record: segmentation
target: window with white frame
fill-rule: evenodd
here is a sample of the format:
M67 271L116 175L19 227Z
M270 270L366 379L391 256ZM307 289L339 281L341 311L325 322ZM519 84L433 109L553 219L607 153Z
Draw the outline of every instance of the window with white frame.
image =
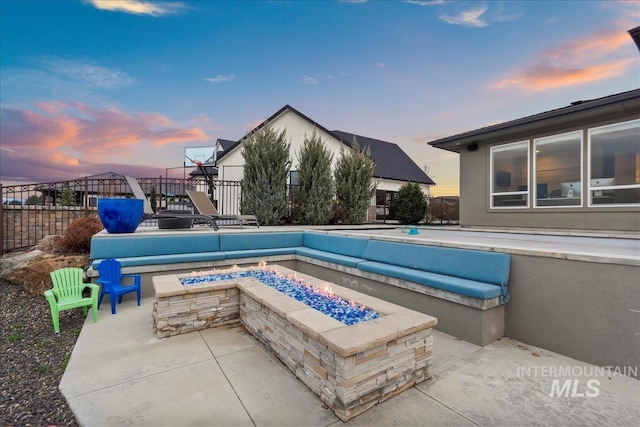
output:
M581 206L583 189L582 180L582 140L583 132L580 130L571 132L534 139L534 171L533 178L534 182L532 195L535 207L552 207Z
M589 179L588 184L589 206L624 205L631 205L636 206L640 204L640 120L633 120L589 129L588 133Z
M528 207L529 193L528 189L529 173L529 141L519 142L490 147L490 170L491 180L490 184L491 192L491 208L507 208Z

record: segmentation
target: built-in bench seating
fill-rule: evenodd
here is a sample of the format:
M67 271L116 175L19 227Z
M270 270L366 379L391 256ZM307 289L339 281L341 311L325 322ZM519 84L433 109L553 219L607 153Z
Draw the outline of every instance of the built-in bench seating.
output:
M505 335L505 304L508 300L507 286L510 266L510 256L503 253L426 245L315 231L231 232L194 231L189 232L150 232L116 235L101 232L92 238L91 249L92 266L87 270L87 276L93 280L97 279L97 265L104 258L115 258L119 260L125 273L142 274L143 295L150 296L153 276L173 272L184 272L239 265L256 265L259 261L293 267L299 271L437 317L441 331L478 345L486 345Z
M508 300L507 285L509 273L510 255L502 253L403 243L314 232L302 232L221 233L198 235L191 234L99 236L93 238L91 246L92 269L97 271L97 264L104 258L115 258L119 260L123 268L159 264L174 264L225 260L236 261L248 258L260 258L287 255L294 259L298 256L340 265L367 272L411 282L478 300L498 299L505 304Z
M363 256L365 260L357 264L358 269L413 282L478 299L489 299L502 296L505 300L509 300L506 287L509 273L510 258L508 254L500 253L391 242L376 240L372 240L367 243Z

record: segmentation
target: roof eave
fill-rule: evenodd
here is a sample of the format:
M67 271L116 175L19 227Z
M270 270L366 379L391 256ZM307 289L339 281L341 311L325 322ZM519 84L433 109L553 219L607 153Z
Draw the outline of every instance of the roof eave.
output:
M423 181L411 180L405 180L401 179L382 176L378 176L374 175L373 178L376 179L382 179L391 181L404 182L414 182L423 185L432 186L437 184L427 176L428 180Z
M585 102L519 119L475 130L429 142L431 146L458 153L466 146L472 143L479 143L512 135L517 135L534 131L538 131L561 124L584 120L596 116L609 113L629 111L640 108L640 89Z

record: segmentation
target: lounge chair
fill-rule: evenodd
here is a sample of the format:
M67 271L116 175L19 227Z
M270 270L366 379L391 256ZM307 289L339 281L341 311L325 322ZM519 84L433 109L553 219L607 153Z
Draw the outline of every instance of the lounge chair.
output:
M193 224L193 220L203 221L207 223L216 230L220 229L215 221L217 218L209 215L195 214L186 211L183 213L176 211L155 214L144 192L135 178L125 175L125 179L129 185L135 198L143 200L144 211L143 212L143 221L149 219L157 219L159 228L177 229L178 228L191 228Z
M241 228L245 225L254 225L260 227L256 215L238 215L232 214L224 215L220 215L214 205L204 192L192 190L185 190L199 214L202 215L213 218L217 221L233 220L239 223Z

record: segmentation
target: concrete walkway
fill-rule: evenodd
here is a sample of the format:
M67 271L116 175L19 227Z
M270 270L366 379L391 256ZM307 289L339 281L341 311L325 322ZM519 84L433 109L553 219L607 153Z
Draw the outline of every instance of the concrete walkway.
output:
M640 381L553 353L505 338L482 348L436 331L433 346L433 378L413 387L346 423L341 421L281 363L240 325L207 330L159 340L153 334L151 313L154 300L147 297L139 308L131 299L119 304L116 315L111 315L108 303L102 306L96 323L87 318L59 387L82 426L304 426L339 426L343 424L356 426L511 425L640 425Z

